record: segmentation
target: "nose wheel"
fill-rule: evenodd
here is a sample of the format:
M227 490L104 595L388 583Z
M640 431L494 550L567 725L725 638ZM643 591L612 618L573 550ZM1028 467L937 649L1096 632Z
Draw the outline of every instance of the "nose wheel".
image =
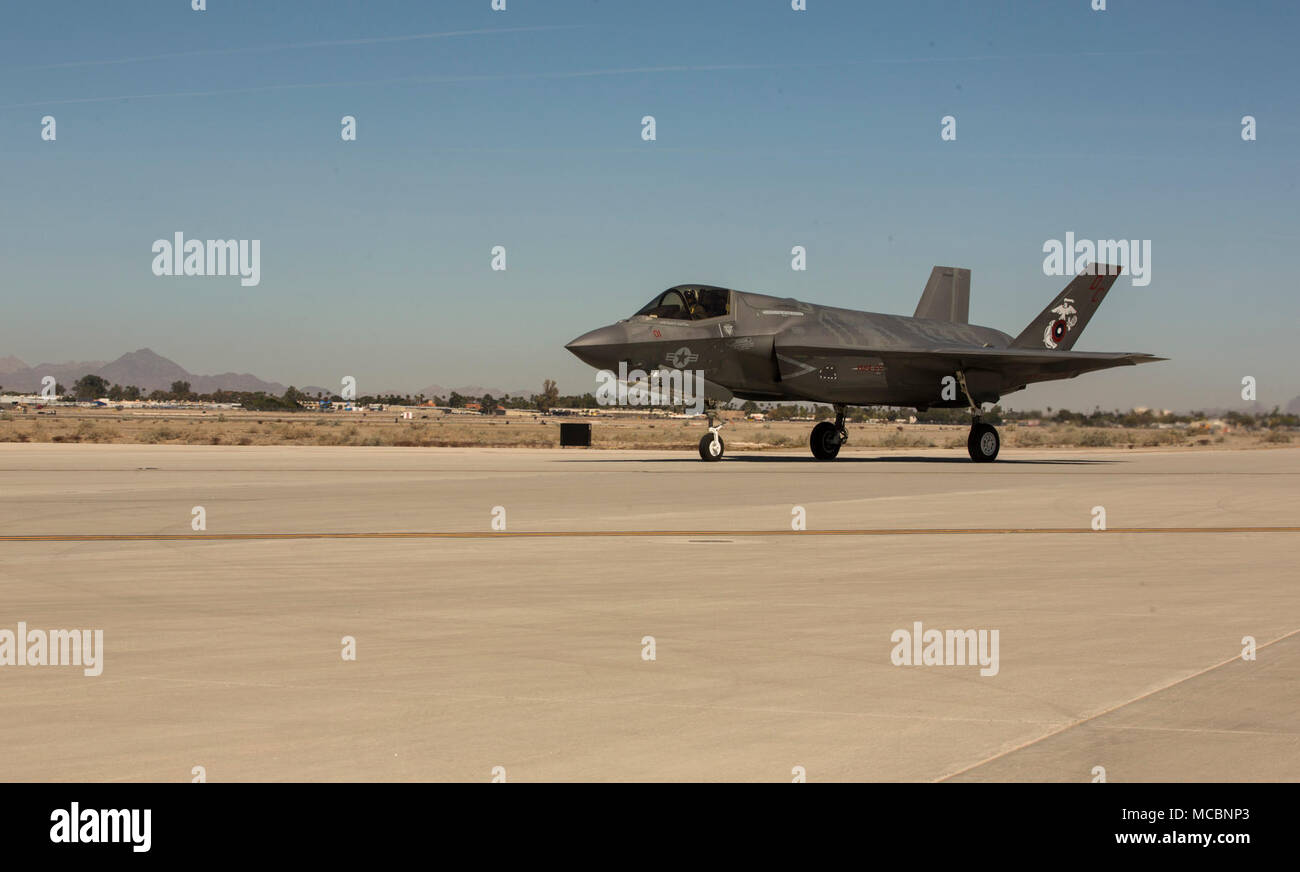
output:
M699 452L702 459L707 462L713 462L721 459L724 452L724 444L717 427L709 427L709 433L702 437L699 443Z
M706 398L705 403L705 408L708 424L708 433L701 438L698 448L701 459L707 462L717 462L723 457L725 446L719 432L724 422L720 419L715 421L715 415L717 411L717 402Z

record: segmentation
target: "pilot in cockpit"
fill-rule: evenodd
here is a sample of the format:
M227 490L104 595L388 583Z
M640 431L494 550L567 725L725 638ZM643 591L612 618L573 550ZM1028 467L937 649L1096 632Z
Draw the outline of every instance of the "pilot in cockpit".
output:
M635 314L656 318L684 320L701 320L715 317L724 316L728 313L729 293L726 289L710 288L675 287L668 290L640 310Z

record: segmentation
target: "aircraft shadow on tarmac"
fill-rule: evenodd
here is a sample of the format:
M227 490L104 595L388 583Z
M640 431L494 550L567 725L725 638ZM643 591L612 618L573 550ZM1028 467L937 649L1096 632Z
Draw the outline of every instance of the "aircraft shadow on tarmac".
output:
M756 455L728 455L723 457L721 462L818 464L828 466L850 463L910 463L955 464L977 467L968 457L874 456L841 456L830 462L819 460L813 457ZM1120 460L1060 459L999 459L994 465L1060 465L1075 466L1104 465L1125 462ZM698 458L692 455L683 457L653 458L565 459L560 462L629 463L701 463Z

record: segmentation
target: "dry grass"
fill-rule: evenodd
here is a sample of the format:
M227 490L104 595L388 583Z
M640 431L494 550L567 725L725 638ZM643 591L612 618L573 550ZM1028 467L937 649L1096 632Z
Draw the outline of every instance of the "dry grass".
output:
M0 442L43 442L226 445L292 445L432 447L558 447L560 422L589 421L593 427L593 446L604 448L693 450L706 429L702 420L627 418L554 418L525 414L494 418L416 411L414 420L403 420L396 412L275 414L263 412L142 412L61 408L55 416L7 412L0 416ZM1210 445L1229 448L1272 447L1291 444L1291 434L1235 432L1225 436L1176 430L1083 428L1068 426L1025 427L1012 424L1000 428L1004 448L1142 448ZM904 450L930 448L965 449L967 428L962 426L890 424L849 424L851 447ZM730 415L722 436L733 450L806 450L812 422L751 422Z

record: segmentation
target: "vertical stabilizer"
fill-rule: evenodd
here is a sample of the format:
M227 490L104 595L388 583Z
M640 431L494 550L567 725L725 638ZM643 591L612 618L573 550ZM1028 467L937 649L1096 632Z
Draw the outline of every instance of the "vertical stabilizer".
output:
M1118 265L1089 263L1053 300L1010 344L1010 348L1061 350L1065 351L1071 349L1122 270Z
M961 268L935 266L926 285L913 317L968 324L970 283L970 270Z

